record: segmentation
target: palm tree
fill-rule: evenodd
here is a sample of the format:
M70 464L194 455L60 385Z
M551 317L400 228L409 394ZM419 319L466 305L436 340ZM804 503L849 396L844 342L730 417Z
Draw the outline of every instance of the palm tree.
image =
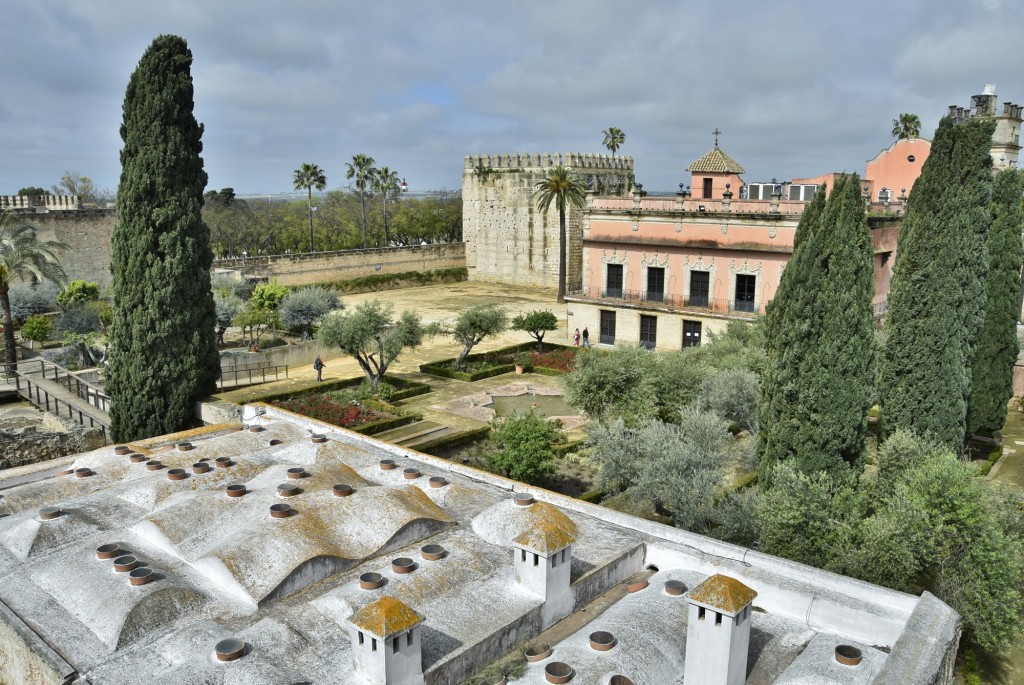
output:
M293 186L295 190L306 189L307 193L309 225L309 253L314 252L313 224L311 196L311 189L314 187L321 191L325 189L327 181L325 174L317 164L303 163L300 167L294 171Z
M624 144L626 137L625 133L621 129L614 127L609 127L607 130L603 131L604 135L603 145L611 151L613 159L616 151Z
M399 184L400 180L396 172L387 167L386 165L376 170L373 180L374 189L381 194L383 206L384 236L384 248L390 245L389 225L388 220L387 207L389 196L398 192L400 188Z
M40 281L46 280L62 286L66 281L66 275L59 262L57 253L70 249L67 244L56 241L41 241L36 238L37 226L8 212L0 212L0 305L3 311L5 358L5 370L9 373L15 369L17 361L13 319L9 294L9 289L13 282L30 277Z
M346 179L355 179L355 185L360 197L362 215L363 249L367 248L367 220L365 200L366 191L374 176L375 171L374 166L375 160L367 155L360 153L354 155L351 162L346 164L347 168Z
M917 115L909 113L901 113L898 118L893 120L893 127L891 133L893 137L898 139L915 138L919 136L921 128L921 123L920 119Z
M559 213L559 273L557 302L561 303L565 302L566 284L566 205L581 208L586 200L586 186L568 169L560 165L549 170L548 176L535 185L534 198L540 211L547 212L554 201Z

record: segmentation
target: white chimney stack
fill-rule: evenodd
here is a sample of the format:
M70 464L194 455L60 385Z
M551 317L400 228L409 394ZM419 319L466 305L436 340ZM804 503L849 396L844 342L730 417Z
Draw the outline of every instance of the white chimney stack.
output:
M685 657L684 682L702 685L745 685L751 621L751 603L758 593L736 580L716 573L690 592Z
M400 601L390 596L384 596L355 613L349 620L352 644L353 670L371 685L423 685L421 633L422 616Z

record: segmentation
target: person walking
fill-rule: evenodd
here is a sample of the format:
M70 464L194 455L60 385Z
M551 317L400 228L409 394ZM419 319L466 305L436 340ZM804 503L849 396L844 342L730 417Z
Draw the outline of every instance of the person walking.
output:
M581 336L579 328L575 328L574 339L574 345L577 347L581 346L580 345Z
M589 340L589 331L587 327L584 327L582 334L583 347L590 348L591 346Z
M313 368L317 371L317 382L322 382L322 370L326 367L318 354L313 364Z

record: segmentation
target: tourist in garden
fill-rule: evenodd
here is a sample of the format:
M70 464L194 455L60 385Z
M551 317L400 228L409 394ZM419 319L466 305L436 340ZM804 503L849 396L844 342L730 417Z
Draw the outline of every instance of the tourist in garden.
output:
M590 348L589 337L589 331L587 327L584 327L582 334L583 347Z
M579 328L575 328L574 339L574 345L579 348L581 337L581 336Z
M318 354L313 364L313 368L317 371L317 381L320 382L322 381L322 371L325 366L322 360Z

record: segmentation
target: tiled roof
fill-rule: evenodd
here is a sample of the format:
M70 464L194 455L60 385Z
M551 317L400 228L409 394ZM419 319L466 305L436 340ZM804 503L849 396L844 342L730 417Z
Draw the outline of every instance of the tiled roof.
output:
M757 592L735 579L717 573L707 579L691 592L689 596L690 600L696 603L703 604L715 609L735 615L757 596Z
M720 149L717 146L691 164L686 169L687 171L701 173L733 173L740 174L745 173L744 168Z
M423 621L423 617L399 600L389 596L383 596L354 614L350 619L353 624L377 636L385 639L392 635L408 630Z

